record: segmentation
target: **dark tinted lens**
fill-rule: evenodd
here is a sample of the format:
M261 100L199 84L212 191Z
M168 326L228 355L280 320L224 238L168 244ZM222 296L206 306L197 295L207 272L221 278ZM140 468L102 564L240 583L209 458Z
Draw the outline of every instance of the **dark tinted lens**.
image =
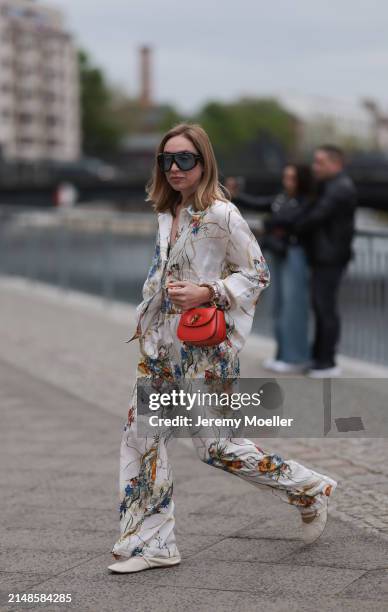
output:
M192 169L195 165L196 161L194 156L192 153L186 152L188 153L180 153L176 154L175 158L178 166L181 170L185 171Z
M162 153L160 154L159 154L157 158L160 169L164 172L166 172L170 170L172 163L172 155Z

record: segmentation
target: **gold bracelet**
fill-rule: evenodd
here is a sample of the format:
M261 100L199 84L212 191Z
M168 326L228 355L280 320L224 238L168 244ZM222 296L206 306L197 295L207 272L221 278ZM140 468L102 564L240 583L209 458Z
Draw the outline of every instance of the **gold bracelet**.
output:
M215 298L216 300L216 294L214 289L213 286L207 283L203 283L198 286L204 287L203 286L207 287L210 291L210 297L208 301L208 302L214 304L212 305L216 305Z

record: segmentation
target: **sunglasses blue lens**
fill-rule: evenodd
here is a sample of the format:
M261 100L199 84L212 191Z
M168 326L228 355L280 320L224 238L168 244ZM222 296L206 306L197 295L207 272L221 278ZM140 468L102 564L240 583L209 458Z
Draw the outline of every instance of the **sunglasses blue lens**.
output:
M168 154L166 153L159 154L158 159L159 166L162 171L167 172L170 170L174 161L180 170L187 171L193 168L196 164L196 158L194 154L189 152L185 153Z

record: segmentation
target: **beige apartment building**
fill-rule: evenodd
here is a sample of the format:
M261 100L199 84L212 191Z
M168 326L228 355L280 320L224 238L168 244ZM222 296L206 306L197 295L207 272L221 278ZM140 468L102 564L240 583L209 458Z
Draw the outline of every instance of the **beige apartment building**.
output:
M6 160L32 161L47 160L76 160L80 155L80 119L79 78L77 52L70 35L64 28L62 13L58 10L31 0L0 0L0 154Z

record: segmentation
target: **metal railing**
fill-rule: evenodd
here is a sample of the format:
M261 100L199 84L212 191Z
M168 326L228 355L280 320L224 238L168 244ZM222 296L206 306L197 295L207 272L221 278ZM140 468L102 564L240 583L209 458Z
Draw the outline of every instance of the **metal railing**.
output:
M388 232L366 230L357 232L354 243L355 256L348 268L341 288L340 299L342 318L342 333L341 348L342 352L358 358L388 364Z

